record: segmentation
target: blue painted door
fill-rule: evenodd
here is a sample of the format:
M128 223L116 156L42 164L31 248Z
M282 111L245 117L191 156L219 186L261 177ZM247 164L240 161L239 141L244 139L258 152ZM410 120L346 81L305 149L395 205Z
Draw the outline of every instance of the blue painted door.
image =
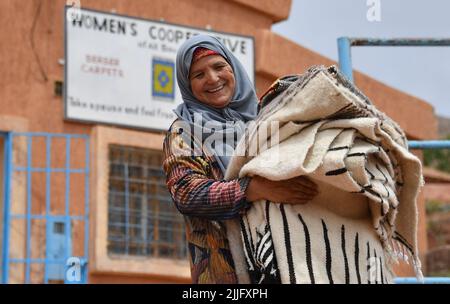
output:
M49 261L63 261L66 254L66 249L71 256L71 243L72 243L70 230L69 233L69 238L67 244L69 244L69 248L66 248L66 241L65 229L69 229L64 222L60 220L49 219L50 230L48 235L49 237L48 244L47 257ZM48 265L48 280L55 281L65 281L65 264L61 263L56 263Z

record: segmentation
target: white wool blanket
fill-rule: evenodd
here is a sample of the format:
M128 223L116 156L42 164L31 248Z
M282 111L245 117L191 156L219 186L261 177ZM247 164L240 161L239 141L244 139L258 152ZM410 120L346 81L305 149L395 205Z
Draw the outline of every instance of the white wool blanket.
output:
M369 99L339 73L334 66L327 68L321 66L312 68L289 83L278 83L288 87L279 94L262 100L262 107L255 124L250 126L239 143L226 173L226 179L258 175L271 180L285 180L298 176L307 176L318 184L320 194L312 201L305 205L277 204L265 201L253 202L252 206L238 223L232 220L227 223L227 231L240 282L271 282L274 278L284 283L390 283L392 278L391 265L399 256L406 260L411 259L418 278L422 276L417 247L417 228L418 216L416 203L419 191L423 183L420 160L408 151L406 135L397 124L373 106Z

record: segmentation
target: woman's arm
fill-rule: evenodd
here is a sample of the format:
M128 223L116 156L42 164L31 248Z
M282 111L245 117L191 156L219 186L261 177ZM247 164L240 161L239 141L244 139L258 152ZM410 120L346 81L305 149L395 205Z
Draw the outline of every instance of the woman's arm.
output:
M250 204L247 202L245 193L250 180L249 178L243 178L230 181L220 181L209 178L212 164L203 156L183 155L173 148L185 144L178 134L170 132L166 137L164 144L164 157L163 168L165 172L167 186L174 202L181 213L188 216L200 217L212 220L223 220L232 218L236 216ZM185 146L184 149L190 149Z
M253 176L246 190L246 196L248 201L267 200L277 203L298 204L304 204L310 201L318 194L317 189L317 185L304 176L301 176L285 180L278 181L274 181L258 176Z
M166 137L164 144L164 157L163 168L166 174L166 183L178 210L185 215L206 218L212 220L221 220L233 218L248 207L251 201L268 200L272 202L294 204L305 204L317 195L317 187L315 183L303 176L281 181L272 181L258 176L241 178L229 181L220 181L210 178L212 164L203 156L196 156L184 142L179 134L171 132Z

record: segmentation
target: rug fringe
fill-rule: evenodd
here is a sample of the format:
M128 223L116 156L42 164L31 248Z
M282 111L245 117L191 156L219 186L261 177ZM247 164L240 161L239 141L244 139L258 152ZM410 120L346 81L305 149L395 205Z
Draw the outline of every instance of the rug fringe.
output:
M424 282L424 277L423 275L421 262L417 254L415 254L408 248L403 244L393 239L389 241L383 242L384 251L387 261L388 265L399 264L401 261L413 267L417 280L422 283Z

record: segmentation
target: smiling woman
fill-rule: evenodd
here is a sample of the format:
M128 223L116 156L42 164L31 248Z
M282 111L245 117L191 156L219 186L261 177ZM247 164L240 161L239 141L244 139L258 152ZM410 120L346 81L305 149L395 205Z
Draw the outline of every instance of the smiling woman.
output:
M222 108L228 105L231 100L235 87L235 80L232 68L223 57L214 52L214 54L209 55L201 55L209 53L207 49L198 48L194 54L194 58L190 73L190 82L192 91L195 97L201 102L212 106L216 108Z
M260 199L297 204L307 202L315 196L315 185L304 177L285 182L271 181L256 176L239 178L224 182L224 175L237 142L243 132L242 125L255 119L257 112L257 97L252 84L242 65L229 50L217 38L204 35L198 35L186 41L180 48L177 54L176 68L178 85L184 102L178 106L175 112L178 117L171 126L164 141L164 157L163 166L166 176L166 183L177 209L185 216L187 237L191 266L191 275L194 283L237 283L237 275L226 232L226 220L239 221L241 215L250 207L251 201ZM206 144L211 136L216 138L213 145Z

